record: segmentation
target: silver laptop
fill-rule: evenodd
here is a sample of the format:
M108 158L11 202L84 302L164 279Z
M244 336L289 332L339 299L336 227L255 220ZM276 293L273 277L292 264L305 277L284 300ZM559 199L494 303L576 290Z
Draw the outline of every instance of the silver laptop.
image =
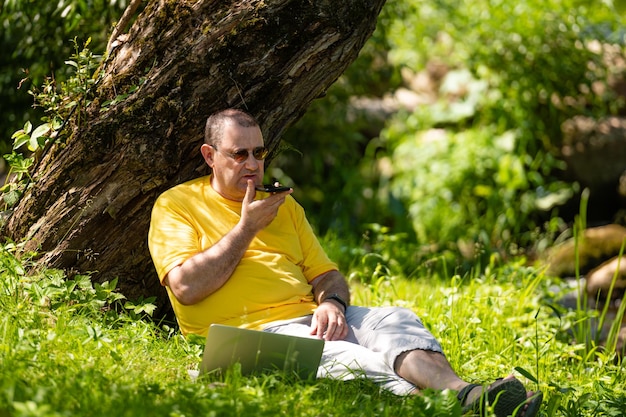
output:
M292 336L216 324L212 324L209 329L200 369L201 373L225 371L236 363L241 363L241 371L243 375L258 373L265 371L280 371L291 374L295 373L302 379L315 378L321 359L324 343L322 339Z

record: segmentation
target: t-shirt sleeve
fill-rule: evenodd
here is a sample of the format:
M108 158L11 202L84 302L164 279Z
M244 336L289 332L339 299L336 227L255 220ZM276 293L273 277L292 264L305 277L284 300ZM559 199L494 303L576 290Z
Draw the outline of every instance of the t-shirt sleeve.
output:
M163 194L157 200L152 210L150 227L148 237L148 244L151 256L161 283L172 268L183 263L187 259L199 252L199 239L197 230L193 226L192 221L188 213L167 194Z

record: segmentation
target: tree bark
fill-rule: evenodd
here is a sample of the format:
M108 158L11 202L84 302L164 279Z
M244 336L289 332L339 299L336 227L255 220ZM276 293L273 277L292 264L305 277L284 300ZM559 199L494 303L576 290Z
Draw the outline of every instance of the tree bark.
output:
M85 112L71 116L69 137L65 143L53 146L42 158L34 175L36 181L19 203L4 227L3 234L14 240L27 240L26 248L41 253L40 262L48 266L83 273L90 272L97 283L119 277L119 290L129 298L156 295L158 306L168 305L152 264L147 246L147 237L151 208L157 196L167 188L208 172L199 153L206 117L214 111L229 107L243 108L259 119L268 148L273 152L277 149L282 132L302 115L312 100L321 96L355 58L374 28L384 0L346 0L339 2L323 0L260 0L254 1L198 0L151 0L132 26L125 42L114 50L102 69L104 76L95 93L95 98ZM105 109L101 104L123 94L130 94L124 100Z

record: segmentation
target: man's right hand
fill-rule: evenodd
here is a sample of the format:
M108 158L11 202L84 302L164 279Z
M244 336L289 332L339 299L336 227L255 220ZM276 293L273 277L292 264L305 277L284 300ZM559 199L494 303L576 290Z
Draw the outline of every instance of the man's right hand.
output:
M241 223L244 228L248 230L253 230L255 234L269 225L277 215L279 208L284 202L287 195L291 194L294 190L272 194L266 198L261 200L255 200L256 193L254 181L248 179L246 193L242 202Z

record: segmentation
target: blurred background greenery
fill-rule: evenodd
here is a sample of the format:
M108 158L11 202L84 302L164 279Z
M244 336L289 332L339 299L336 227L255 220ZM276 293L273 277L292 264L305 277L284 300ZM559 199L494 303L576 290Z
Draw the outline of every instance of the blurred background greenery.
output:
M432 259L443 258L442 265L476 264L483 257L540 252L558 238L577 213L583 184L570 174L563 156L563 123L581 115L596 120L624 114L624 97L618 88L624 74L624 27L619 4L606 1L558 0L391 0L384 6L375 32L356 61L330 89L325 97L314 102L304 117L283 135L284 151L272 162L267 174L296 188L294 196L305 208L319 233L337 235L351 247L368 246L367 254L384 240L387 249L390 239L402 244L394 254L379 254L415 268L432 266ZM62 83L71 73L65 62L78 46L91 37L90 50L102 54L112 27L127 6L128 0L4 0L0 11L2 52L0 56L0 149L3 154L11 152L11 135L30 119L35 126L44 112L34 107L30 91L40 88L48 76ZM607 208L600 192L592 193L590 208L601 207L595 222L614 222L623 207L616 203Z

